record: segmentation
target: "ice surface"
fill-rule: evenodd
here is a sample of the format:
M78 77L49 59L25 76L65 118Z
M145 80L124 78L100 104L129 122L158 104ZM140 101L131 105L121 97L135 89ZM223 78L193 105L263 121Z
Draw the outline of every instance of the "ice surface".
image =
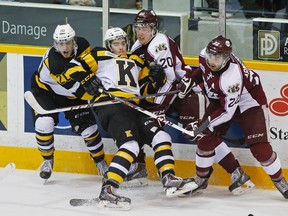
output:
M21 170L17 169L12 172L8 172L2 168L0 170L0 212L1 216L15 216L19 215L23 216L39 215L62 216L119 216L181 216L247 216L252 213L255 216L283 216L288 214L288 200L285 200L279 192L275 190L263 190L255 189L246 194L239 196L235 196L230 193L226 187L209 186L203 193L193 197L185 198L165 198L160 181L149 181L149 185L145 187L135 188L120 188L119 194L132 198L131 210L127 211L104 209L94 206L71 207L68 201L72 198L89 198L98 197L101 189L101 177L94 175L87 175L59 173L54 172L48 182L44 185L42 179L40 179L38 171Z

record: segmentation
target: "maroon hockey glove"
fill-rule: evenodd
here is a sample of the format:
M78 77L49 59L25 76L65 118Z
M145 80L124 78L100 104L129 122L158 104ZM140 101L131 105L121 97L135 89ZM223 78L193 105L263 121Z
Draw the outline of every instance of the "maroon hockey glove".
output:
M177 90L181 91L178 93L178 97L181 99L182 99L190 92L192 88L195 84L196 83L192 80L193 79L185 76L184 76L177 85Z
M192 122L187 125L185 129L189 131L193 131L197 129L200 125L200 120L198 120L193 122ZM194 137L192 137L186 134L184 134L184 136L187 140L191 141L195 141L200 139L204 136L203 133L201 133L199 134Z
M196 136L192 137L185 134L184 135L185 138L191 141L196 141L202 138L207 135L212 133L208 128L208 126L210 122L210 117L208 117L205 121L199 120L192 122L187 125L186 130L193 131L195 131L195 133L198 129L198 133L196 133Z

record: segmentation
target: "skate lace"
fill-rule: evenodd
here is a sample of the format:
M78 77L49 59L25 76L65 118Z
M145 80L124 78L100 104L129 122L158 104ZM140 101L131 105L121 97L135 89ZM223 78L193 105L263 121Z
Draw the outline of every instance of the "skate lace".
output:
M183 183L183 179L179 177L177 177L172 174L167 174L163 177L162 182L164 187L175 187L179 188L182 184Z
M197 176L194 178L195 182L199 187L204 186L204 183L205 185L208 181L208 179L206 178L201 178Z
M235 181L240 181L242 177L243 173L243 172L241 168L237 168L231 175L231 179L232 183L237 182Z
M283 193L287 191L288 189L288 185L285 179L283 179L285 178L281 179L281 181L277 182L275 182L275 186Z
M135 173L137 171L138 167L138 163L132 163L128 172L127 175L131 175Z
M112 203L118 204L116 203L120 202L130 202L132 201L128 198L123 196L118 195L117 190L117 189L110 185L106 185L102 190L102 191L99 198L102 200L106 200Z
M106 176L106 172L107 173L109 168L105 160L101 160L103 161L96 163L97 169L98 167L99 172L102 176Z
M51 172L52 170L52 162L53 164L52 160L44 160L44 161L41 166L41 171L44 172Z

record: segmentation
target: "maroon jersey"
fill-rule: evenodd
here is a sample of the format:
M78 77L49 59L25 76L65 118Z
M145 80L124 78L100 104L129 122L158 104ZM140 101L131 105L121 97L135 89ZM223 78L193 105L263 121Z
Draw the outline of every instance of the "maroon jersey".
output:
M232 119L237 109L242 113L250 108L265 105L267 104L267 100L261 84L259 75L253 71L248 69L233 53L230 55L230 59L223 69L217 72L212 72L207 65L205 58L206 53L204 48L201 52L199 57L200 67L193 72L193 77L197 83L199 83L197 87L192 89L195 91L203 90L209 99L210 100L217 100L219 104L218 108L211 113L211 122L208 128L213 132L215 127L225 123Z
M132 53L137 55L145 61L151 62L155 62L163 66L167 79L165 85L155 91L159 92L157 93L164 92L174 90L176 89L176 83L188 72L192 71L191 67L184 64L184 61L181 53L175 41L166 35L161 33L157 33L155 37L146 45L141 45L139 41L137 40L131 49ZM153 103L160 105L168 105L174 96L162 96L160 97L155 97Z

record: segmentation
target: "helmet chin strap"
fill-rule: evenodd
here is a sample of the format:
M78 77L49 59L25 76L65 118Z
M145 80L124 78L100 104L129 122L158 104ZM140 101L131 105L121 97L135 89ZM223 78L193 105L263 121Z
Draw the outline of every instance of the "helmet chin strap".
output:
M71 56L72 57L76 57L77 55L78 46L74 38L73 41L73 52Z

